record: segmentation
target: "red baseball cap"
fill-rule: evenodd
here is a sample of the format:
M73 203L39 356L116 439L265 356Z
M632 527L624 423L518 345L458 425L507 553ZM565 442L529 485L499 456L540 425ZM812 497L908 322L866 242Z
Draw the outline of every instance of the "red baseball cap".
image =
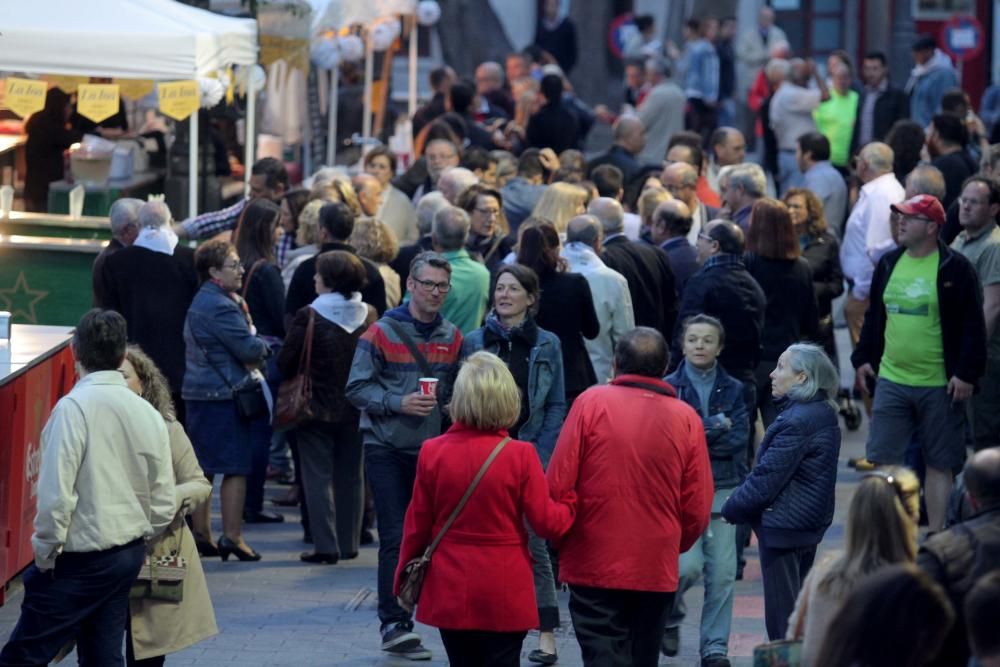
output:
M922 194L911 198L901 203L891 205L891 209L896 212L907 215L926 218L934 222L940 226L944 226L946 218L944 208L937 198L931 195Z

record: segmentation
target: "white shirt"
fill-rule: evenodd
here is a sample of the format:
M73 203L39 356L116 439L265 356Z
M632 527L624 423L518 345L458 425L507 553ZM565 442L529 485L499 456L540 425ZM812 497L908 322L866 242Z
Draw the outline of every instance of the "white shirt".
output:
M891 211L890 206L905 200L905 191L893 173L889 172L876 178L862 186L858 200L847 220L840 256L843 271L846 278L853 282L852 295L860 301L868 297L875 264L884 253L894 248L889 220Z
M584 276L589 285L600 327L598 336L592 340L583 340L599 383L603 384L610 380L614 346L624 334L634 328L634 313L627 281L621 274L606 266L593 249L583 243L573 242L564 245L560 254L568 262L570 271Z
M627 238L633 241L640 241L641 223L642 225L640 216L634 213L625 212L623 224L624 226L624 233Z
M696 207L693 210L691 215L692 221L692 225L686 237L690 245L695 246L697 245L698 236L710 220L707 219L708 212L705 206L698 199Z
M32 540L36 566L44 570L53 568L57 554L64 552L94 552L126 544L138 538L152 536L166 529L175 515L175 494L171 452L167 428L161 415L146 401L131 391L118 371L101 371L87 374L55 406L41 436L41 462L37 490L37 512Z
M817 89L810 89L788 82L781 84L772 97L770 105L770 125L774 132L780 150L795 151L798 139L801 135L817 130L812 114L822 101L821 92Z

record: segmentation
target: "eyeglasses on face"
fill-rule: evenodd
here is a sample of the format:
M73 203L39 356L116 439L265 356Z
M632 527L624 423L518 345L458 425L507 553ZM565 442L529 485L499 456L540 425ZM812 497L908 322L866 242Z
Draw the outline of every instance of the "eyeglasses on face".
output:
M436 288L440 293L444 294L450 291L452 285L448 282L440 282L442 283L414 278L414 282L418 284L425 292L432 293Z
M237 261L223 262L222 269L240 270L242 267L241 263Z

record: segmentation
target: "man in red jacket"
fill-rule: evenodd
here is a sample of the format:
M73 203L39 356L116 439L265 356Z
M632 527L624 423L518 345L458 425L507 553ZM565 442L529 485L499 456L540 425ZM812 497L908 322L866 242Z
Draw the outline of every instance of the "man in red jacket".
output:
M579 499L576 522L560 543L560 578L571 586L569 608L585 665L650 667L657 665L664 624L678 586L678 554L689 549L708 526L714 487L701 418L662 379L669 360L667 343L657 330L641 326L625 335L616 345L611 384L592 387L577 398L565 422L547 472L553 499L575 491Z

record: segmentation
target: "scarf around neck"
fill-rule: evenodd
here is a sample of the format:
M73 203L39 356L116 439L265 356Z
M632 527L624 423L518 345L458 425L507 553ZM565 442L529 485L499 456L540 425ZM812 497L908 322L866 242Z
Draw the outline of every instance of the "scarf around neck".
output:
M368 314L368 307L362 300L360 292L352 292L350 299L345 298L342 294L335 292L320 295L309 305L312 309L327 320L339 326L348 333L352 333L364 324Z
M145 248L152 251L172 256L179 241L178 237L168 225L156 228L146 227L141 229L133 245Z

